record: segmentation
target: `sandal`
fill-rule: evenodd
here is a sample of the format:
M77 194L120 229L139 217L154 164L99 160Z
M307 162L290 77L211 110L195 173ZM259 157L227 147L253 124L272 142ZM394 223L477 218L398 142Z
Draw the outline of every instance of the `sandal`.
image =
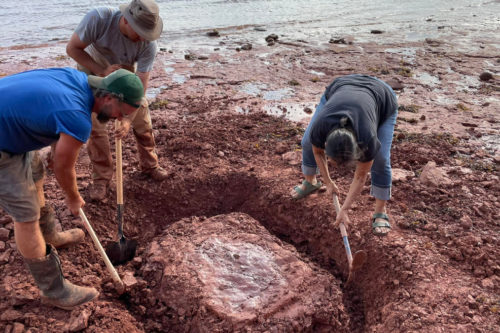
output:
M390 230L391 228L390 224L389 223L389 218L387 214L385 213L374 213L372 217L372 231L374 235L381 236L386 236ZM383 219L386 221L382 221L376 222L376 219ZM377 228L380 228L377 230L383 230L381 231L377 231L376 232Z
M322 185L323 184L319 181L314 185L309 182L305 180L301 183L303 184L305 188L303 189L298 185L293 189L299 194L295 197L292 198L297 199L295 200L301 199L309 195L319 189Z

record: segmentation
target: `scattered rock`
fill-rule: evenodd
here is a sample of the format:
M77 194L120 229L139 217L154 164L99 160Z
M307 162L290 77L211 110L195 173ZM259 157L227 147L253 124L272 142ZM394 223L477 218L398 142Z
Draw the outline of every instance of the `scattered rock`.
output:
M414 177L414 175L415 175L413 171L395 168L393 168L392 171L392 179L393 183L403 182L407 180L409 178Z
M5 251L6 252L0 253L0 264L5 264L9 262L10 256L14 249L10 248Z
M23 314L19 311L18 311L11 309L6 309L0 316L0 321L10 321L10 322L18 320L22 318L23 316Z
M346 40L343 38L331 38L329 41L329 43L336 44L347 44Z
M10 223L13 222L12 218L8 215L6 215L0 218L0 225L5 225Z
M462 227L466 230L470 230L472 228L473 224L472 219L467 215L465 215L460 218L460 223Z
M393 90L400 90L404 89L404 86L399 80L395 79L389 79L385 81Z
M265 39L265 41L269 43L272 42L276 42L278 39L279 38L278 35L274 34L272 34L268 35Z
M126 271L123 276L122 280L125 286L126 290L130 290L132 288L137 285L138 281L137 280L134 276L134 272L128 271Z
M432 186L434 187L447 186L452 184L452 181L448 177L446 173L442 168L437 168L435 161L429 161L424 167L420 176L419 179L422 184Z
M85 309L78 313L77 313L70 318L67 330L70 332L77 332L86 329L88 326L88 320L91 314L90 310L86 309Z
M432 47L437 47L441 45L442 43L443 42L434 39L428 38L427 39L426 37L425 42Z
M247 43L241 46L242 51L243 50L250 50L252 49L252 45L251 43Z
M493 75L491 73L487 72L482 72L484 73L481 73L479 77L481 81L488 81L493 79Z
M193 54L189 53L187 54L185 54L184 57L185 60L191 60L189 61L196 60L197 56Z
M304 112L307 114L312 114L313 112L313 110L311 108L307 107L305 109L304 107Z
M421 106L415 104L411 104L409 105L399 105L398 110L400 111L404 111L414 113L418 113L419 109L420 111Z
M9 240L9 236L10 232L8 229L4 228L0 228L0 241L5 241Z
M382 34L384 31L376 29L374 29L369 32L372 34Z
M282 155L282 159L287 163L290 165L300 165L302 161L302 156L300 151L290 151L292 152L288 152Z
M17 322L16 321L13 325L13 327L11 333L23 333L25 328L24 324Z
M492 278L486 278L481 281L481 286L484 288L493 289L495 286L495 284Z
M254 30L257 31L261 31L262 32L267 31L265 28L261 27L255 27Z
M215 29L206 33L208 35L206 36L213 37L220 37L220 34L218 30Z

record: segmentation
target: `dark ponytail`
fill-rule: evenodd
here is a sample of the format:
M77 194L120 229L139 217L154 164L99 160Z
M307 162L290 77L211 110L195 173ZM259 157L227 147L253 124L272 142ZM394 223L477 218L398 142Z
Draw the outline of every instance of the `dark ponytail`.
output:
M340 127L330 131L326 139L325 146L325 151L328 156L340 164L346 164L352 161L358 160L362 157L362 153L357 143L356 135L350 126L348 117L343 116L339 122Z

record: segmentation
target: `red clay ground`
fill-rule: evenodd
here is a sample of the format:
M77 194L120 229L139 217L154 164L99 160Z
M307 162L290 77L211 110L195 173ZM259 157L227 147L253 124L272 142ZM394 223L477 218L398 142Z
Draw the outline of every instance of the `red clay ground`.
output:
M172 237L171 228L178 221L195 221L223 214L244 213L258 222L283 242L296 248L302 258L311 262L333 279L332 290L342 292L342 303L331 311L346 319L342 330L350 332L490 332L499 330L500 218L498 83L498 79L487 82L479 81L478 76L486 70L498 74L498 60L488 47L481 53L464 55L447 48L447 44L357 45L326 45L317 48L294 41L294 45L256 46L250 51L235 52L229 49L207 53L208 60L185 61L183 54L163 52L159 54L152 77L152 116L160 161L173 175L160 185L144 178L139 173L134 140L130 134L124 141L125 234L140 241L136 260L116 269L132 286L127 294L118 297L112 286L110 278L89 236L81 245L59 251L66 276L73 282L96 287L102 292L98 300L71 312L41 306L32 280L15 250L12 221L0 212L0 238L0 328L7 332L84 331L91 332L232 331L218 322L211 326L181 326L187 315L170 311L155 292L153 279L145 270L151 243L165 232ZM335 216L331 201L323 191L297 203L289 199L290 189L300 181L300 138L307 121L298 123L260 113L265 109L290 115L297 110L307 117L326 86L334 77L350 73L372 74L402 86L398 93L402 107L395 134L392 157L393 168L403 170L410 176L395 180L389 211L394 229L385 239L371 235L370 220L373 203L367 186L350 214L352 223L349 233L352 250L365 249L369 259L349 287L344 285L347 270L344 250L338 230L329 227ZM87 191L90 175L88 154L83 149L76 169L80 190L87 203L84 209L102 241L115 239L115 191L110 191L108 201L100 205L89 200ZM60 47L0 51L0 72L7 74L30 68L72 65ZM80 220L70 216L64 205L62 193L51 174L45 187L48 201L54 205L64 228L81 226ZM433 161L445 176L434 185L419 178L428 161ZM353 170L331 170L345 197ZM301 331L331 331L335 328L313 321ZM190 289L181 292L194 310L201 304ZM395 48L417 50L410 58L394 52ZM261 326L257 331L278 331L277 327ZM439 85L429 78L421 73L439 77Z

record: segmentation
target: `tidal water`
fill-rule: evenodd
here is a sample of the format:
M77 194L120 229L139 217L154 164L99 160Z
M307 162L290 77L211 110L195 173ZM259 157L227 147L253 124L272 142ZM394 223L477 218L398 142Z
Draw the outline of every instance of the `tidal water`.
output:
M415 41L427 38L445 38L467 43L472 40L483 39L500 47L499 35L500 29L500 0L287 0L157 0L164 23L164 31L159 42L160 46L180 47L209 45L213 42L206 36L206 32L216 28L223 35L251 42L263 41L266 34L275 33L286 38L306 40L310 42L325 43L332 37L350 35L358 40L383 39L390 41ZM26 1L0 0L0 47L7 47L61 42L67 40L85 13L93 7L100 6L116 7L127 0L32 0ZM382 35L369 34L374 29L385 31Z

